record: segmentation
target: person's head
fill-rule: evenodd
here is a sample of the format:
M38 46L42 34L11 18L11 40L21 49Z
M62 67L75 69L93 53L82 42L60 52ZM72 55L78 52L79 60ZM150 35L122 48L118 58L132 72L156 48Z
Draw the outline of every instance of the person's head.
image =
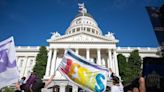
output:
M129 92L133 92L130 90L126 91Z
M139 89L136 87L134 87L132 92L139 92Z
M30 76L29 75L29 79L28 77L26 83L20 86L21 90L24 90L24 92L30 92L31 86L32 85L35 83L37 78L38 78L36 73L34 72L32 72ZM24 78L23 77L23 79L24 79Z
M23 80L24 80L27 78L25 77L20 78Z
M113 76L112 78L114 86L116 84L117 84L121 83L120 82L119 78L117 76Z

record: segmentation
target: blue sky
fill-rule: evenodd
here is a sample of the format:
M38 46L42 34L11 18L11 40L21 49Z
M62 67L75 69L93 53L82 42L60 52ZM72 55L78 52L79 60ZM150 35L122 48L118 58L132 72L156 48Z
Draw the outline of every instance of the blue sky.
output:
M158 45L150 20L146 11L145 6L151 5L154 6L159 6L163 4L164 0L0 0L0 41L1 41L11 36L14 36L16 46L34 46L47 45L49 44L45 41L51 37L51 32L55 32L58 31L62 36L66 30L70 23L78 13L78 2L84 2L87 9L90 14L94 17L103 33L104 35L108 32L113 32L116 37L120 42L116 45L123 47L127 46L138 47L154 47L158 46Z

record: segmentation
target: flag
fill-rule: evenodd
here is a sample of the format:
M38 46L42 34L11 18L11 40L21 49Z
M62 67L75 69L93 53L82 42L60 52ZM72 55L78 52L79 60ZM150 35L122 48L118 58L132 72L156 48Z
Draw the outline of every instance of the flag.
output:
M164 46L163 43L164 45L164 27L163 22L164 20L162 20L162 16L160 15L162 15L159 10L159 7L146 7L146 9L150 18L154 31L157 38L158 42L161 46Z
M100 92L104 92L106 89L107 78L109 70L107 68L99 66L93 63L92 63L84 58L76 54L71 50L67 50L60 64L59 65L58 69L60 72L60 73L64 75L68 80L84 89L89 91Z
M10 84L15 83L17 82L19 78L19 74L16 64L16 54L14 42L13 37L11 37L1 42L0 43L0 90L3 87L10 85Z

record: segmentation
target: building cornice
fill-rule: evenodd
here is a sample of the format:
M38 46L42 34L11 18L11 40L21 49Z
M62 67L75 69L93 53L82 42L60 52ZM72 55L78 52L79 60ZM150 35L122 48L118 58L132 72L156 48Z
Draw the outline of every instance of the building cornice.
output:
M81 34L85 34L93 36L97 38L99 38L105 40L109 42L118 43L120 41L116 39L108 39L107 37L99 35L92 34L87 32L82 31L80 32L79 32L72 34L65 35L58 37L54 39L48 39L47 42L52 43L57 41L58 40L59 40L70 37L76 35ZM87 42L86 40L85 42ZM70 40L70 42L71 42L71 41ZM72 42L73 42L73 41L72 40ZM78 40L78 42L79 42L79 41Z
M139 50L140 53L145 52L153 52L151 53L157 52L159 48L157 47L117 47L116 50L118 52L130 52L134 50ZM16 46L16 51L22 51L35 52L35 51L38 52L40 47L41 46ZM50 47L46 46L47 49L50 49L48 48ZM63 43L61 42L60 42L58 43ZM79 43L81 43L80 41Z
M127 52L128 53L134 50L139 50L140 53L144 52L148 52L152 53L150 52L154 53L158 51L158 47L117 47L116 51L117 49L117 52Z

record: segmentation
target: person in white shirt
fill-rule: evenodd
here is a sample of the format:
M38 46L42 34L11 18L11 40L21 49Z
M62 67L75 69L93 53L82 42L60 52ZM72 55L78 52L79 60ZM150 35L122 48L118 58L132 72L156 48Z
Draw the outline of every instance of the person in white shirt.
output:
M124 92L122 84L120 82L119 78L117 76L113 76L112 78L113 84L111 87L111 92Z
M114 74L111 68L109 68L109 77L111 81L112 79L112 83L113 83L111 87L111 90L108 92L124 92L124 89L122 83L121 83L119 78L115 75L115 72Z

